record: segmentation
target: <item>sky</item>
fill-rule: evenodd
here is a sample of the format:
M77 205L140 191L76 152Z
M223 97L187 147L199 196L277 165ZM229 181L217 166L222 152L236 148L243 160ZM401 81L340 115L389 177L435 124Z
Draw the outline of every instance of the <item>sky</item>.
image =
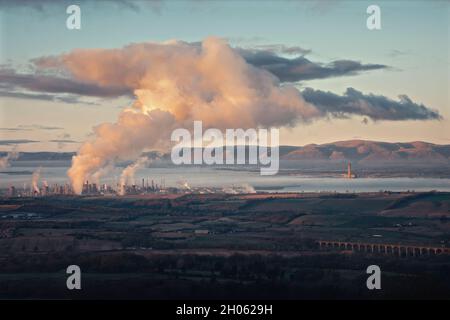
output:
M424 141L440 144L450 144L449 65L450 41L449 37L450 5L449 1L243 1L202 0L166 1L129 1L125 0L97 1L0 1L0 150L41 151L76 151L84 141L92 136L92 127L105 122L115 122L121 111L133 102L132 95L88 94L50 90L39 85L28 85L31 78L41 80L47 69L36 69L35 61L50 56L60 56L76 49L113 49L146 42L157 43L175 39L195 44L211 36L221 38L243 55L248 63L268 70L285 83L295 86L302 92L307 88L314 88L307 97L317 104L336 96L343 97L330 100L337 103L351 99L346 93L348 87L363 94L362 99L398 108L398 95L407 95L411 101L411 109L422 105L431 111L426 115L409 109L405 118L358 110L345 115L330 112L331 105L324 106L324 116L281 127L280 143L286 145L301 145L356 139L397 142ZM297 66L293 62L314 64L313 76L308 77L303 74L292 74L274 64L267 67L255 52L269 54L270 59L281 58L291 73ZM81 30L70 30L66 28L67 6L73 3L81 7ZM381 30L370 30L366 27L367 7L375 3L381 8ZM354 70L343 69L336 61L357 63ZM307 60L294 60L301 56Z

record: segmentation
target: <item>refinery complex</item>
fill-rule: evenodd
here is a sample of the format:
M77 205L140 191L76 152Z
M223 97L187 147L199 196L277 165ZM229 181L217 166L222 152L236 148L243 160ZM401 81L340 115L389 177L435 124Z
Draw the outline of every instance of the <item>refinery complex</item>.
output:
M177 183L178 187L166 187L164 179L162 177L159 183L152 179L146 178L142 178L140 184L136 183L117 182L112 184L91 182L87 179L83 185L81 195L108 195L117 196L134 195L157 194L197 193L199 194L218 193L238 194L241 193L256 193L253 187L249 185L236 186L220 188L214 187L191 187L187 181L181 181ZM76 195L70 183L59 183L50 184L45 180L39 185L39 172L38 170L33 174L30 186L24 183L22 187L17 187L13 185L9 186L7 190L2 190L2 194L8 197L39 197L65 195ZM350 162L347 163L347 172L342 175L343 178L352 179L357 178L357 174L352 171L352 167Z
M245 193L255 193L254 189L247 185L222 188L210 187L192 187L186 182L179 182L179 187L166 187L163 179L158 185L154 180L142 179L141 185L133 184L129 185L127 184L121 185L118 183L115 185L91 183L87 181L84 183L81 195L101 196L102 195L118 196L135 195L158 194L198 193L196 194L224 193L232 194ZM8 197L40 197L66 195L76 195L70 183L49 185L45 180L40 187L37 183L33 183L31 187L24 185L21 189L11 185L7 190L5 195Z

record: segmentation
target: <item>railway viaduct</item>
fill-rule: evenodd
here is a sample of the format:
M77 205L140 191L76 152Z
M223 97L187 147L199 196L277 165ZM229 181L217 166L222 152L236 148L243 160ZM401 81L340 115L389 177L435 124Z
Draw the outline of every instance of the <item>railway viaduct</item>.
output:
M359 252L364 252L386 254L394 255L399 256L412 256L433 255L450 254L450 248L442 247L420 246L415 245L393 244L371 243L341 242L343 241L328 241L320 240L316 242L318 243L320 249L348 250Z

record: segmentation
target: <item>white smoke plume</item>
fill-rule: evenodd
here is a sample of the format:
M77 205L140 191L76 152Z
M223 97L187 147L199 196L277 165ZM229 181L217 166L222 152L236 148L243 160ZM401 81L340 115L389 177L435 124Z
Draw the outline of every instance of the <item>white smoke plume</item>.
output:
M176 127L192 128L192 120L202 120L204 127L227 128L250 128L294 125L298 121L306 121L321 115L317 109L304 101L299 91L293 86L280 84L278 79L270 73L247 63L241 55L221 39L208 38L198 45L181 42L135 44L119 49L107 49L77 50L69 54L40 60L39 65L44 68L56 67L70 72L75 79L105 86L127 87L134 91L136 99L133 105L121 112L116 123L104 123L94 128L95 138L84 143L72 161L72 166L68 172L75 192L81 193L83 182L102 169L118 161L137 159L145 148L167 147L170 141L170 134Z
M124 196L125 192L125 186L129 183L133 185L135 184L135 180L134 177L137 170L143 167L148 165L150 163L150 159L146 157L141 157L135 162L126 167L122 172L120 177L120 181L119 194Z
M40 177L41 169L40 167L34 171L32 175L32 179L31 183L33 190L33 192L38 193L40 193L40 188L39 190L38 184Z
M245 183L240 186L236 186L226 187L222 189L223 192L229 194L252 194L256 193L256 189L255 191L254 187L247 183Z
M253 186L252 186L249 184L244 184L242 187L244 192L247 193L252 194L256 193L256 191Z
M181 181L177 181L177 183L178 185L186 190L192 191L192 188L186 180L179 180Z
M108 174L114 170L114 167L112 163L110 163L110 164L106 166L101 168L90 176L91 181L92 181L98 185L101 185L101 177L108 175Z
M14 160L18 159L19 153L15 151L9 151L6 156L2 157L0 157L0 169L2 169L6 168L10 166L10 161L14 161Z

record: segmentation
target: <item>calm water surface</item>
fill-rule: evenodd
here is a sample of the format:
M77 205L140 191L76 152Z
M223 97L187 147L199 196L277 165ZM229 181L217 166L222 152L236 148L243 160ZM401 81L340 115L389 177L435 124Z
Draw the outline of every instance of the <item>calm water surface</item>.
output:
M200 186L215 187L239 187L248 185L260 190L274 192L281 192L285 191L292 192L318 192L322 191L353 192L366 192L383 190L400 191L412 190L419 191L437 190L442 191L450 191L450 179L424 178L364 178L352 179L325 177L315 177L299 175L289 175L261 176L258 172L219 170L209 167L173 167L169 168L147 168L136 171L134 183L141 184L141 178L147 178L159 184L163 179L166 186L178 187L187 182L192 187ZM0 187L4 188L13 185L17 187L29 186L31 181L31 174L37 167L9 167L3 171L14 172L18 174L0 174ZM50 184L68 182L67 173L68 166L47 167L41 166L40 183L45 180ZM100 183L105 183L115 185L119 179L122 168L118 168L102 179Z

